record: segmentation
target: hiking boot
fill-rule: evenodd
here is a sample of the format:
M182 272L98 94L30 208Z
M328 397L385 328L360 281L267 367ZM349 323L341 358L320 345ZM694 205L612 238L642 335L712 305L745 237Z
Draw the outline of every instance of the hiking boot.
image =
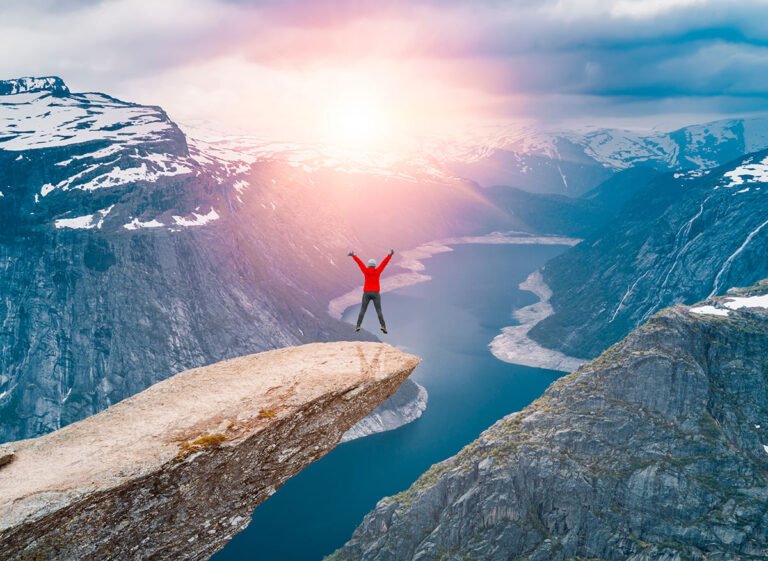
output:
M382 332L385 334L389 333L388 332L386 326L381 325L383 326L380 327Z
M361 327L360 326L356 326L355 328L355 332L359 332L361 329Z

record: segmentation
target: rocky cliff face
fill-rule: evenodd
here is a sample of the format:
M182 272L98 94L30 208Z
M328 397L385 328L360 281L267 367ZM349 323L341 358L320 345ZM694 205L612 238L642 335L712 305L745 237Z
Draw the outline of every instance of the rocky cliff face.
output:
M549 560L593 559L617 561L759 560L768 558L768 354L768 282L690 307L678 306L659 312L642 327L573 374L561 379L527 409L502 419L454 457L432 467L409 489L383 501L367 516L347 544L328 559L376 561L435 560Z
M332 449L348 429L391 395L418 364L418 358L378 343L325 343L282 349L243 357L178 374L94 416L39 438L12 443L15 455L10 463L0 468L0 550L5 561L39 560L76 561L112 559L131 560L205 560L248 524L252 510L301 469Z
M572 356L591 358L624 336L661 308L678 303L692 303L712 295L723 294L729 286L749 286L768 275L768 263L764 258L768 243L768 150L746 156L714 170L664 175L637 192L617 215L617 219L597 233L587 235L582 243L548 263L543 270L543 277L553 292L551 302L555 313L530 330L531 339Z

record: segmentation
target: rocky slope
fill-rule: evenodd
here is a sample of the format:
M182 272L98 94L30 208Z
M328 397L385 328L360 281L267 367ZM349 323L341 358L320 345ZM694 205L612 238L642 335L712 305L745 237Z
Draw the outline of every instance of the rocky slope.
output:
M543 270L543 278L553 292L551 302L555 313L534 327L529 334L536 342L573 356L591 358L625 335L662 307L678 303L691 303L711 295L721 294L730 286L749 285L768 275L768 263L764 258L768 245L768 150L746 156L713 170L663 175L638 191L618 213L617 220L597 232L586 235L582 243L548 263Z
M346 430L395 392L420 360L384 344L347 342L306 345L251 355L180 373L94 416L39 438L12 443L14 460L0 468L0 548L4 561L48 559L79 561L110 559L133 560L201 560L209 557L249 523L251 511L300 470L332 449Z
M374 165L348 170L327 159L296 159L294 153L252 149L244 142L191 142L162 109L122 101L100 93L72 93L58 77L0 81L0 272L0 442L38 435L91 415L178 371L249 353L313 341L374 338L326 315L327 302L334 296L359 284L358 271L346 254L351 249L383 256L389 248L407 247L459 231L472 232L487 224L508 219L467 183L426 174L395 173ZM429 204L430 216L425 220L423 210Z
M768 360L768 281L752 288L734 291L729 296L710 299L692 308L676 306L655 314L646 324L575 373L560 380L527 409L500 420L457 455L432 467L409 490L382 500L357 529L349 542L329 558L335 561L480 560L573 560L648 561L759 560L768 557Z

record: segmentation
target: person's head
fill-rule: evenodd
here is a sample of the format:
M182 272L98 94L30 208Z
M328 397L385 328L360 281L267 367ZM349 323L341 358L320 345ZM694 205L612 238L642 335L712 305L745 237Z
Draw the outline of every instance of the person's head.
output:
M377 263L375 259L371 258L372 259L369 259L367 263L368 267L376 267Z

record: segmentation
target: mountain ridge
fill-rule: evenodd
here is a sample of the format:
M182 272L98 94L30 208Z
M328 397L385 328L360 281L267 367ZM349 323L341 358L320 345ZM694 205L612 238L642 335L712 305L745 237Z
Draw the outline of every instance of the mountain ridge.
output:
M0 80L0 95L8 95L24 93L31 93L47 91L56 94L69 94L70 90L62 79L57 76L50 76L34 77L30 76L6 80Z

